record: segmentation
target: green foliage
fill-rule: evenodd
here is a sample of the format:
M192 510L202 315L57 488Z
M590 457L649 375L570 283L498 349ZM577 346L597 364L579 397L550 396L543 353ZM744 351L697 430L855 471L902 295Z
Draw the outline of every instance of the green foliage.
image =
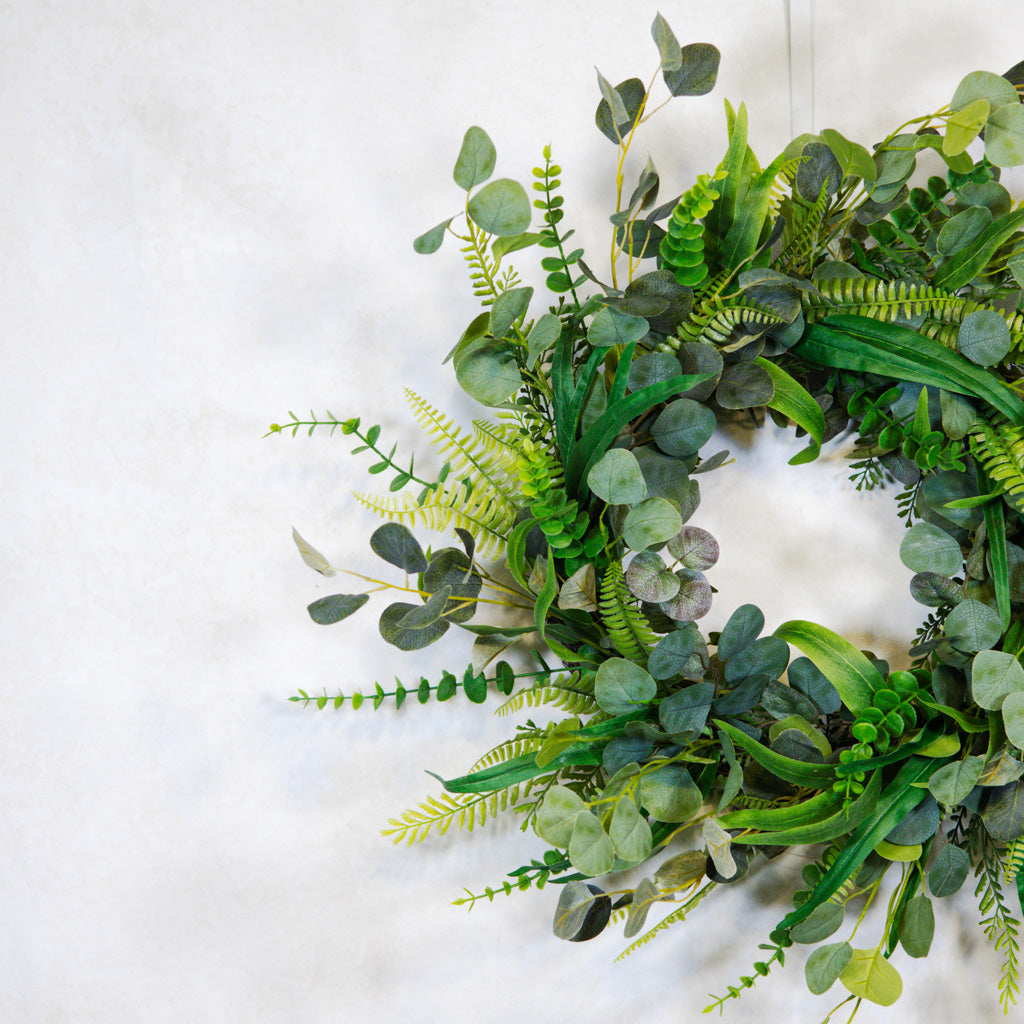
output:
M475 635L472 667L417 686L290 699L317 708L451 700L461 690L471 703L501 693L500 717L542 708L551 720L524 721L431 799L391 821L385 833L411 844L456 825L468 831L510 807L553 848L459 905L558 882L555 935L582 942L624 917L629 953L686 916L717 885L739 882L756 853L826 843L752 971L707 1008L720 1008L768 974L794 941L818 946L807 959L807 987L820 994L838 981L856 999L891 1005L903 985L889 958L899 944L911 958L928 954L937 925L932 901L955 893L975 864L983 928L1005 958L999 995L1006 1009L1019 993L1019 924L1001 887L1008 881L1024 893L1024 541L1024 399L1018 362L1024 347L1024 212L999 182L1000 166L1024 162L1024 108L1010 79L977 71L960 82L949 108L908 121L869 149L831 129L795 141L763 168L748 142L747 108L726 105L728 146L716 170L660 206L657 195L669 178L647 160L626 189L626 158L650 116L659 73L670 98L708 92L717 75L719 52L708 44L681 45L660 13L652 24L658 74L611 83L598 72L596 126L616 147L609 285L569 247L559 169L546 146L531 191L496 173L496 149L479 126L466 131L452 172L466 209L419 236L413 248L432 253L452 234L469 264L472 290L483 306L447 355L469 397L498 411L464 429L411 391L406 395L442 466L433 480L357 419L292 419L269 433L339 431L376 456L369 472L392 477L387 497L356 496L389 520L371 538L371 550L405 577L404 586L363 579L413 595L382 610L380 635L402 650L419 651L455 625ZM764 614L742 604L719 632L702 633L696 622L710 609L718 541L690 520L700 500L696 474L725 466L729 453L705 451L718 426L741 414L752 423L793 424L809 441L793 463L813 460L840 433L855 438L849 469L857 490L900 481L896 512L909 526L899 550L913 596L930 609L910 648L911 669L892 668L822 625L790 620L763 637ZM885 880L891 891L880 944L859 949L842 933L851 899L876 900ZM611 893L586 879L647 863L680 835L701 847L674 854L632 888ZM533 248L556 304L542 309L507 257ZM368 594L337 593L309 605L314 622L337 623L367 604ZM421 546L406 523L456 532L460 547ZM523 613L521 624L470 622L484 601ZM326 577L341 571L295 533L303 562ZM910 184L925 149L946 163L946 175ZM535 656L538 671L517 672L498 656ZM656 903L683 902L641 935ZM965 149L984 133L985 157L975 162Z

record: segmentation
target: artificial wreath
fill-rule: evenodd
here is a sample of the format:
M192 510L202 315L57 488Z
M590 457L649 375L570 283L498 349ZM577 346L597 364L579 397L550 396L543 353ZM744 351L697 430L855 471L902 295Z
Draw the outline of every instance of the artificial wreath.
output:
M845 986L848 1000L893 1004L903 987L893 959L926 956L934 933L934 905L975 876L983 930L1003 957L999 999L1007 1012L1019 992L1019 898L1024 897L1024 354L1024 209L999 182L1001 168L1024 163L1024 68L967 74L941 111L907 121L870 150L831 129L798 138L764 168L747 143L747 109L726 106L729 146L719 165L664 203L658 201L661 177L649 159L632 190L624 189L624 162L651 110L658 73L671 97L706 94L715 83L720 53L710 44L680 45L660 14L651 26L661 62L652 80L599 81L596 125L618 152L610 267L599 273L575 246L549 146L530 187L493 176L496 150L482 128L468 129L453 171L465 208L414 241L418 253L433 253L449 235L459 244L483 308L448 354L461 388L494 413L465 430L410 391L411 408L446 462L428 479L380 443L380 428L331 415L273 425L270 431L336 429L376 455L370 473L393 473L389 497L356 496L388 520L369 540L374 553L406 576L390 585L413 596L386 606L378 622L383 639L405 651L421 651L455 625L474 637L467 670L371 693L292 697L317 707L500 697L499 715L544 707L557 715L548 725L528 720L437 795L390 822L389 834L408 843L512 809L542 843L535 858L466 903L529 887L555 887L554 933L565 940L590 940L615 920L634 949L687 916L718 886L739 882L755 859L810 845L815 858L753 969L708 1008L719 1007L783 963L792 943L816 944L804 968L811 993ZM820 625L790 620L766 633L763 612L749 603L733 610L721 632L702 632L719 544L695 522L702 474L728 466L728 453L705 450L719 423L793 424L808 444L791 462L813 461L828 440L853 437L851 478L859 490L899 482L898 512L908 526L899 552L928 615L897 669ZM363 607L369 594L334 594L308 606L314 622L336 623ZM552 300L523 285L511 262L539 254ZM459 544L424 550L407 524L454 531ZM881 933L857 934L867 907L889 895ZM474 623L478 610L499 604L526 612L518 621ZM336 571L296 533L304 561L327 576ZM643 865L644 878L626 890L616 873ZM664 903L672 910L647 931L647 915Z

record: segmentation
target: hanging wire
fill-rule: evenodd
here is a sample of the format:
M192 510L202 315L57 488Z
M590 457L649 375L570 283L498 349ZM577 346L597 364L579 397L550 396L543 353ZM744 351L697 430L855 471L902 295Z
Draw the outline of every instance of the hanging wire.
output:
M814 104L815 92L814 65L814 0L783 0L786 30L789 77L790 127L791 134L794 138L800 134L814 132L815 114Z

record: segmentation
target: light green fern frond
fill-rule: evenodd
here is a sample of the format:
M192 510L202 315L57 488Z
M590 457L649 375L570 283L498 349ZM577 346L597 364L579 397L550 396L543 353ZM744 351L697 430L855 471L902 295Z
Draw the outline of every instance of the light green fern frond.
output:
M683 921L694 907L698 905L717 885L713 882L708 882L702 887L687 901L642 935L629 946L616 958L616 963L652 940L658 934L668 928L673 924Z
M771 186L769 193L769 208L772 222L781 215L783 202L791 195L795 185L796 174L804 158L801 154L784 163L781 166Z
M450 463L455 474L469 475L475 488L482 479L511 505L515 505L515 452L508 445L494 444L495 437L476 428L472 435L458 426L452 418L443 414L410 389L406 388L405 395L418 422L428 436L439 455Z
M477 541L477 550L486 557L498 556L504 549L508 535L514 525L518 509L506 501L504 494L495 492L484 484L476 488L471 488L466 480L457 483L440 485L419 498L407 493L394 495L382 496L357 492L354 497L368 509L387 519L410 524L419 523L433 530L444 531L458 527L468 530Z
M810 271L820 243L830 196L823 185L818 198L813 204L805 202L796 196L791 196L782 202L782 213L785 218L785 228L783 234L781 252L776 262L790 273L804 274Z
M1008 882L1015 880L1018 874L1024 871L1024 835L1009 843L1006 853L1006 861L1004 867L1004 880Z
M475 827L482 826L489 816L493 817L515 804L519 798L519 785L497 792L477 794L455 794L443 793L437 798L431 797L418 805L418 809L405 811L400 818L389 819L390 828L382 830L383 835L392 837L395 844L405 841L409 845L423 841L433 829L442 836L454 822L460 830L472 831Z
M500 763L535 752L541 747L545 738L542 731L535 735L531 734L524 735L502 742L494 747L475 762L470 769L470 773Z
M498 716L505 716L519 711L525 707L533 708L543 705L549 705L564 711L570 715L588 715L599 709L592 696L592 682L582 680L578 671L561 675L555 679L547 679L534 686L523 688L512 695L494 711Z
M612 562L606 571L602 581L599 608L601 619L615 648L623 657L639 663L645 663L650 650L658 639L627 588L620 563Z
M974 458L982 463L989 477L1006 494L1019 501L1024 495L1024 427L1013 425L1004 419L993 424L981 422L971 436L971 448Z

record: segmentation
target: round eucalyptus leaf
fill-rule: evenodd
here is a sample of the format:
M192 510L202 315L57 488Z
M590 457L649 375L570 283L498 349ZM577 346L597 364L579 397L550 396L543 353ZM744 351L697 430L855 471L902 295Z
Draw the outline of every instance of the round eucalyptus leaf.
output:
M726 366L716 390L716 399L724 409L739 410L767 405L774 396L775 390L773 380L764 368L753 362L741 362Z
M919 572L911 579L910 590L912 597L921 604L931 607L937 607L947 604L954 604L960 599L960 586L951 579L933 572Z
M452 218L448 218L415 239L413 243L414 251L419 254L432 254L439 249L443 241L445 232Z
M562 886L553 921L553 930L556 937L569 941L585 941L598 935L606 926L611 913L611 900L597 887L575 879Z
M562 327L560 319L552 313L544 313L535 323L528 336L528 364L532 367L543 353L553 347L560 337Z
M764 692L770 680L767 675L761 674L747 677L730 692L722 694L716 698L712 706L715 716L731 716L743 714L751 710L760 703Z
M646 484L648 496L665 498L680 506L682 521L686 521L699 504L700 499L698 482L688 478L686 468L682 461L662 454L652 445L646 445L632 450L638 462Z
M1012 842L1024 834L1024 779L1020 779L989 790L987 800L982 810L982 819L986 830L992 839L1002 842Z
M419 573L425 571L428 563L422 548L408 527L398 522L388 522L375 530L370 539L370 547L378 556L408 573Z
M451 593L451 587L445 586L436 591L423 605L415 606L396 624L403 629L422 629L431 625L441 617Z
M712 567L717 563L720 553L719 543L708 531L692 526L684 526L683 530L668 541L667 548L671 555L678 560L688 569L702 571Z
M650 551L642 551L635 556L626 571L625 579L630 592L644 601L658 603L670 600L678 594L680 587L680 581L674 573L666 568L660 556Z
M808 988L812 994L819 995L824 994L838 978L848 965L852 956L852 948L849 943L844 941L819 947L810 954L805 965L805 978Z
M489 312L489 333L499 339L505 337L513 324L525 317L534 291L533 287L519 287L505 290L494 301Z
M453 172L455 183L468 192L475 186L487 180L493 172L496 160L496 151L491 139L483 129L473 125L466 132Z
M974 599L967 598L955 606L944 621L945 634L959 650L970 652L986 651L998 642L1003 632L999 612L987 605Z
M963 153L984 127L991 109L988 99L978 98L954 113L947 120L942 147L943 154L948 157L956 156Z
M1001 711L1004 727L1008 741L1019 749L1024 750L1024 692L1018 691L1008 695L1003 702Z
M1002 361L1013 345L1008 323L997 311L988 309L981 309L967 315L962 322L957 335L957 348L967 358L981 366L992 366ZM1024 114L1024 104L1020 109Z
M934 935L935 926L934 913L931 902L926 895L920 894L908 900L901 917L899 929L899 941L908 955L914 958L922 958L928 955Z
M663 70L663 77L666 85L673 96L691 96L704 95L712 90L716 82L721 54L715 45L704 43L694 43L681 47L679 66L671 70Z
M954 807L960 805L977 785L986 760L980 756L969 756L945 765L933 773L928 780L928 789L938 802L948 807Z
M644 774L640 781L640 798L643 806L654 820L671 823L679 823L687 821L699 811L704 798L686 768L675 764L669 764Z
M967 434L977 418L977 413L971 402L963 396L940 389L941 424L943 432L952 440L962 440Z
M800 197L811 203L817 202L823 188L827 195L833 195L837 192L843 176L842 168L829 146L817 141L806 144L804 148L801 162L797 170L796 187Z
M469 346L456 366L456 377L461 387L470 397L484 405L499 406L516 393L522 384L522 378L514 354L506 343L494 340L480 339Z
M805 657L801 657L794 660L788 667L787 676L791 689L794 689L808 697L822 714L830 714L840 711L841 699L838 691L810 659Z
M998 167L1012 167L1024 163L1024 108L1019 99L993 110L986 121L985 130L985 156L990 162Z
M637 458L629 449L613 448L608 450L596 464L592 467L587 476L587 484L591 491L606 503L614 505L633 505L642 501L647 494L647 487Z
M695 649L696 643L696 627L686 627L672 631L661 638L653 648L648 658L647 669L653 678L660 681L672 678L683 671Z
M425 648L442 636L449 629L449 622L445 619L438 620L423 628L410 629L400 626L401 620L411 612L417 610L419 606L401 602L396 602L387 607L381 614L379 622L379 632L385 641L403 651L413 651Z
M638 864L650 855L653 843L650 825L643 817L632 799L622 798L616 804L609 827L609 835L618 859L630 865Z
M939 852L928 874L928 887L936 898L943 898L953 894L961 888L970 870L970 857L966 850L948 843Z
M1024 692L1024 669L1015 656L1007 652L988 650L983 650L974 657L971 673L971 690L974 701L985 710L995 711L1000 709L1004 701L1011 693Z
M1009 566L1009 585L1011 601L1024 601L1024 549L1015 544L1007 542L1007 555Z
M561 785L555 785L549 789L537 810L535 822L538 833L546 842L559 849L565 849L571 836L576 816L586 811L586 804L576 793Z
M605 874L611 870L615 862L615 853L612 841L596 815L588 811L580 814L575 818L571 837L568 846L569 860L575 869L585 875L593 877Z
M713 410L689 398L678 398L668 404L652 425L652 435L659 448L668 455L681 456L697 452L712 436L717 424Z
M633 662L622 658L611 658L601 664L595 676L594 687L594 697L601 709L613 715L625 714L650 701L657 693L657 684L647 671Z
M625 766L643 761L653 753L654 747L654 741L647 737L641 736L623 735L614 738L605 745L602 754L602 766L608 775L613 775Z
M808 722L815 722L819 715L818 707L807 696L775 679L770 678L762 691L761 704L772 717L779 721L795 714ZM755 678L763 678L767 673L755 674Z
M949 502L964 498L977 497L977 489L975 479L968 474L951 470L932 474L926 477L920 488L920 497L927 508L942 519L969 530L974 530L983 520L983 511L979 508L955 509L947 507Z
M352 595L339 594L321 598L307 606L307 611L314 622L323 625L333 624L346 618L363 606L369 599L368 594L358 594Z
M635 391L650 385L664 382L681 375L681 369L679 361L673 353L655 352L646 352L634 358L629 367L628 386L631 391Z
M787 729L780 733L769 745L771 750L791 759L818 764L823 763L824 759L822 752L814 742L803 732L795 729Z
M854 995L882 1006L889 1006L895 1003L902 993L903 983L898 971L884 956L881 947L868 949L854 949L850 961L840 976L840 981Z
M980 99L986 99L994 110L1006 104L1019 102L1015 87L1003 76L987 71L974 71L965 76L958 85L950 105L951 110L955 112L963 109L970 103Z
M703 851L693 850L680 853L663 862L655 872L654 879L661 889L666 890L685 888L704 878L707 859Z
M671 735L693 732L698 733L704 728L710 711L715 689L714 684L709 682L701 682L676 691L663 699L658 709L659 721L663 729Z
M462 624L472 618L476 610L475 599L479 594L483 584L481 576L473 570L471 560L465 552L453 547L440 549L432 554L430 561L423 575L423 589L430 594L447 587L452 591L444 614L445 620Z
M754 642L760 634L765 624L764 615L758 607L752 604L745 604L736 609L727 621L720 634L718 648L718 655L721 660L727 661Z
M845 916L845 906L831 901L827 901L815 908L808 917L793 927L790 931L790 937L794 942L804 944L817 944L833 934L842 926Z
M531 204L525 189L517 182L511 179L498 179L489 183L471 197L468 204L468 213L473 222L489 234L501 236L521 234L529 228L531 217Z
M931 838L939 827L941 817L937 802L932 795L928 794L925 799L906 815L885 837L886 841L893 844L911 846L922 843Z
M691 312L693 304L693 291L688 287L679 284L670 270L658 270L636 277L627 287L624 294L625 300L646 299L660 299L666 304L659 312L648 315L635 310L623 310L627 312L636 312L648 319L651 329L666 334L672 333L682 320Z
M963 567L963 557L959 544L945 531L930 523L918 522L907 531L902 540L899 553L901 561L915 573L929 572L944 576L952 576Z
M622 536L627 546L635 551L639 551L662 544L679 532L682 526L682 520L678 508L669 501L663 498L651 497L634 506L627 515L624 522Z
M605 306L595 314L587 333L587 340L595 347L610 347L616 345L626 345L639 340L647 335L649 328L647 320L642 317L623 314L611 307Z
M702 402L714 393L724 367L724 358L715 346L693 342L681 344L676 354L683 374L712 374L710 378L683 392L681 396Z
M680 588L676 597L667 602L662 602L659 606L670 618L680 622L691 621L701 618L709 612L712 604L712 592L709 584L702 574L686 570L678 570L676 574L680 580Z
M984 229L992 223L993 217L991 211L982 207L970 207L946 221L940 230L936 239L936 247L941 255L948 256L964 249L979 236Z
M725 666L725 677L728 682L734 683L751 675L765 673L773 680L779 679L785 671L789 660L789 646L784 640L772 634L752 641L727 660ZM719 646L719 659L723 657Z

